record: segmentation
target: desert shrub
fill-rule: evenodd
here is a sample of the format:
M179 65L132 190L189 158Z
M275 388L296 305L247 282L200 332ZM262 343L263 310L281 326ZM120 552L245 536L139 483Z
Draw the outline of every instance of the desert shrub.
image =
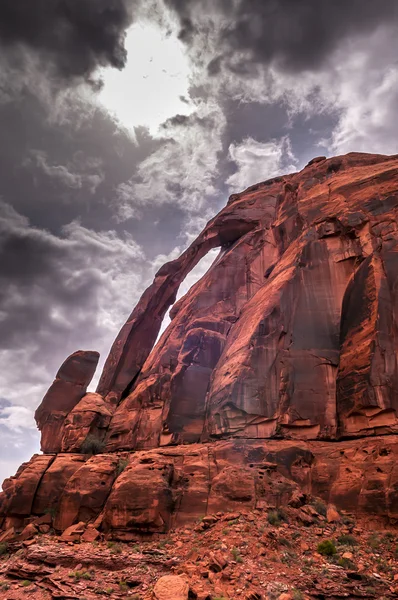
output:
M327 508L325 504L321 501L319 500L315 500L312 505L313 507L319 515L326 517L327 512Z
M77 570L69 573L69 577L70 577L74 578L77 582L81 580L81 579L86 580L92 580L93 578L93 574L88 571L80 570L82 571Z
M124 471L128 464L128 460L126 459L119 459L116 469L116 473L118 477L123 471Z
M347 570L356 570L356 565L350 559L344 558L340 558L337 563L340 566Z
M3 556L7 554L8 552L8 547L7 543L3 542L4 543L0 543L0 556Z
M290 548L292 545L289 539L283 537L279 537L278 540L279 543L283 546Z
M104 450L105 446L105 442L101 440L97 437L91 434L89 434L83 443L81 447L81 454L89 454L93 455L100 454Z
M296 589L295 588L292 592L293 600L304 600L304 596L302 592L300 590Z
M337 543L341 545L351 546L355 546L359 544L358 543L356 539L353 535L349 534L343 534L337 538Z
M108 548L112 554L121 554L123 550L120 544L110 541L107 545Z
M330 540L325 540L321 542L320 542L317 547L317 552L322 555L325 556L332 556L337 553L334 543Z
M242 563L243 561L243 560L238 549L235 547L233 547L231 551L232 554L234 559L237 563Z
M368 542L369 546L374 550L376 550L380 549L381 545L381 540L378 534L373 534L369 537Z
M269 524L274 525L280 525L283 521L287 522L287 518L285 514L281 509L276 509L278 510L272 510L268 513L267 518Z
M350 517L346 516L343 516L342 521L343 524L349 528L351 528L355 527L355 520Z

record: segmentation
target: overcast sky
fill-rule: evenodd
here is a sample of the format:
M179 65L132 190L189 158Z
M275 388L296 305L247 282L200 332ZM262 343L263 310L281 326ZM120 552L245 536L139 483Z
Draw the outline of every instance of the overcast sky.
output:
M165 261L178 255L234 192L279 173L300 170L312 157L358 151L398 154L398 4L397 0L170 0L0 0L0 376L0 480L9 475L40 446L33 414L64 358L77 349L99 350L103 361L118 330L158 268ZM209 265L215 254L205 258L183 284L183 294Z

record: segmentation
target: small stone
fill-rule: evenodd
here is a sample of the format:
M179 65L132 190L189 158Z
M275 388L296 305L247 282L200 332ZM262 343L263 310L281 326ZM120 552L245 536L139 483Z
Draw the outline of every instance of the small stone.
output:
M205 523L211 524L215 523L219 520L218 517L217 517L213 515L208 515L204 517L203 516L202 522Z

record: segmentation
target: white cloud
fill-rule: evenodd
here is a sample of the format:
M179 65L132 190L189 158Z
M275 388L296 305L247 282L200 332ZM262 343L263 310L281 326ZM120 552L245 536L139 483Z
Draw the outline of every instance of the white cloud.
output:
M263 181L286 172L291 172L296 170L296 159L292 152L290 141L288 136L284 136L278 140L272 140L264 143L257 141L250 137L237 144L233 142L229 148L229 158L237 165L237 171L228 178L226 183L228 184L231 192L239 192L259 181Z
M331 137L330 150L334 153L345 153L351 151L363 151L377 153L394 154L398 152L398 122L396 117L398 110L398 62L396 58L398 47L397 31L386 30L377 32L367 40L362 42L362 46L354 53L346 57L338 71L337 81L335 85L335 106L340 112L339 122Z
M33 418L33 411L30 409L23 406L14 405L16 406L7 406L3 408L0 408L0 425L5 427L12 431L19 433L24 429L30 429L37 430Z
M130 205L133 212L148 204L154 206L166 203L174 203L187 212L202 213L209 197L217 195L215 180L218 174L218 161L222 146L222 135L226 123L224 113L215 101L206 103L202 102L197 105L195 113L188 118L188 122L181 125L171 123L167 128L168 138L162 146L138 165L137 173L131 180L120 185L116 191L119 205L119 219L124 214L129 215Z

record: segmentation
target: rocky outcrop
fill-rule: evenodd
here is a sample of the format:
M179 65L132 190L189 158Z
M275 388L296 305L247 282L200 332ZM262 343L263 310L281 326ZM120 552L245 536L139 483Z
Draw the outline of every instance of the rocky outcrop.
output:
M35 419L38 427L41 432L41 450L48 453L61 451L63 427L66 417L76 406L85 394L88 386L94 375L99 359L99 353L91 351L77 351L68 357L59 370L53 383L35 413Z
M398 422L397 312L398 240L398 157L354 153L331 159L317 157L300 172L262 182L230 197L229 202L182 255L161 268L115 340L103 370L96 393L86 393L99 357L95 352L77 352L65 361L35 416L42 435L42 452L58 455L35 457L4 485L0 511L8 527L21 526L31 514L42 515L46 497L50 508L58 511L53 524L59 531L79 522L95 522L95 526L128 537L130 531L160 532L203 514L242 505L283 504L303 493L318 495L338 507L380 519L397 519L398 473L396 469ZM204 255L217 246L221 251L208 271L179 302L174 302L181 282ZM155 345L166 312L170 307L171 323ZM78 454L91 450L96 456Z
M6 479L0 512L6 516L5 529L21 530L36 517L50 513L56 531L63 531L74 524L89 523L121 540L128 541L143 535L166 532L170 529L195 522L207 515L244 510L265 510L271 507L301 506L307 497L321 498L326 505L333 505L365 522L367 527L398 523L398 436L392 435L338 442L275 440L233 440L138 451L130 453L108 453L90 457L79 454L60 454L56 457L36 456L14 478Z

